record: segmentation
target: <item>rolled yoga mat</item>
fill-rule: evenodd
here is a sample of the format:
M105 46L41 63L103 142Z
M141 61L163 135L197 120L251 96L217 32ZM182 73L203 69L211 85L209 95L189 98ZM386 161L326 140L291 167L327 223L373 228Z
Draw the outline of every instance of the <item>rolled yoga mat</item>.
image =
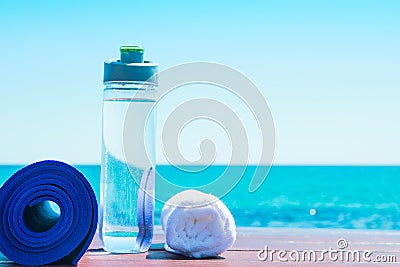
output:
M95 195L89 183L83 175L73 167L64 163L56 161L41 161L28 166L20 170L10 177L0 189L0 251L9 259L19 264L25 265L66 264L76 265L89 246L95 233L98 219L98 209Z

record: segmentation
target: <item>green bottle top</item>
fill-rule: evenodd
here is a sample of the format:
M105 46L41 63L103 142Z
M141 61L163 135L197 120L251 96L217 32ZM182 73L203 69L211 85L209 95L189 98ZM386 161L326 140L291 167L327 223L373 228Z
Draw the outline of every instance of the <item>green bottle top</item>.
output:
M104 62L104 76L103 80L106 84L106 82L124 82L124 81L128 82L135 81L146 82L157 84L158 64L154 63L150 61L144 60L144 48L140 46L134 45L125 45L120 47L120 59L108 60Z
M143 63L144 61L144 57L143 59L144 53L144 48L140 46L132 45L134 46L120 46L120 59L121 63Z

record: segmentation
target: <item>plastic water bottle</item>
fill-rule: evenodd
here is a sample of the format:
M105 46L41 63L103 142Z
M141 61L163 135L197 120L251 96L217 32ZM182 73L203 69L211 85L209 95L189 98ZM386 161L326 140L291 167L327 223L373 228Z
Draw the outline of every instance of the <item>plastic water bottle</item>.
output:
M155 113L151 111L155 103L154 96L156 92L158 64L143 60L144 48L137 46L120 46L120 59L105 61L104 67L103 122L101 178L100 235L104 250L115 253L137 253L147 251L150 246L153 234L154 198L154 179L155 171L154 160L155 146L154 142L155 134Z

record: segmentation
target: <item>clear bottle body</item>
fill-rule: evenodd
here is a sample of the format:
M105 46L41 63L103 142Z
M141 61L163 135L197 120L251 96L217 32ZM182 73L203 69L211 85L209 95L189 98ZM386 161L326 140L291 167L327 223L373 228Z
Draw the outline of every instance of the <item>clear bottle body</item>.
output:
M154 105L155 85L142 82L112 82L106 84L103 94L103 127L102 150L101 179L100 214L100 236L105 250L115 253L136 253L148 251L153 234L154 201L155 147L155 112L150 112Z

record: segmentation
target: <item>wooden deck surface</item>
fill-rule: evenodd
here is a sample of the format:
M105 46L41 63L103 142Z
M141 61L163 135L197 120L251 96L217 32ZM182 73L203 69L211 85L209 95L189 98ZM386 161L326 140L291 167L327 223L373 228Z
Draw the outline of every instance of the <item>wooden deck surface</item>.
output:
M151 249L147 253L135 254L111 254L102 250L100 240L96 237L87 253L80 261L78 266L94 266L98 267L107 266L209 266L217 267L222 266L294 266L313 266L317 265L334 266L400 266L400 232L392 231L321 229L295 229L273 228L239 228L237 241L231 249L217 258L205 259L190 259L164 251L163 246L164 239L161 229L157 228ZM0 266L19 266L7 260L0 253ZM258 258L266 256L265 252L261 253L260 249L265 251L267 245L269 258L263 261ZM317 261L307 259L313 252ZM337 242L341 239L340 245L348 246L339 250ZM338 252L332 252L330 259L328 252L322 252L329 249ZM370 262L364 261L362 252L366 255ZM282 259L287 261L280 261L277 253L281 253ZM377 263L377 260L384 260L392 262ZM360 255L361 259L357 260L356 254ZM325 258L319 261L321 254ZM281 250L285 252L277 252Z

